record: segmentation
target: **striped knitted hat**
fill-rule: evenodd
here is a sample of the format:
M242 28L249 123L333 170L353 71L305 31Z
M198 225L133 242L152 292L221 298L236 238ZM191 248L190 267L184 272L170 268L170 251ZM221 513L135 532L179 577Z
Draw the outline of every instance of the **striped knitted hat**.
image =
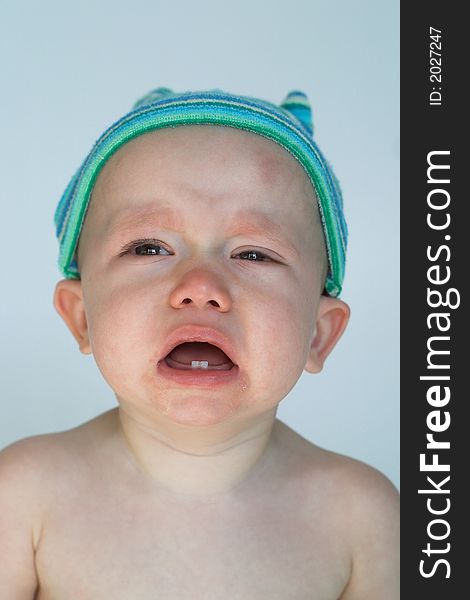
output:
M280 106L259 99L229 94L220 90L175 93L167 88L157 88L136 102L132 110L106 130L97 141L67 187L55 212L56 233L60 244L59 267L65 278L80 279L76 256L77 245L96 178L106 162L122 145L137 136L156 129L184 125L209 124L239 128L267 137L282 146L298 160L307 173L316 192L327 248L329 267L325 290L331 297L340 295L344 275L347 240L347 231L340 188L331 168L314 141L311 109L306 95L298 91L290 92Z

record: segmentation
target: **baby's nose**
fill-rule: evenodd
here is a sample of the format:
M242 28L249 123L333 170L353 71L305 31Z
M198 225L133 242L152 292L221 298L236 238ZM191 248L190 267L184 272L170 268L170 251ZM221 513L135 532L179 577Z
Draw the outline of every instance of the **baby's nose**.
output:
M170 305L174 308L183 308L185 305L192 304L202 309L213 306L221 312L226 312L231 309L232 301L228 289L217 274L207 269L198 268L187 272L181 278L170 294Z

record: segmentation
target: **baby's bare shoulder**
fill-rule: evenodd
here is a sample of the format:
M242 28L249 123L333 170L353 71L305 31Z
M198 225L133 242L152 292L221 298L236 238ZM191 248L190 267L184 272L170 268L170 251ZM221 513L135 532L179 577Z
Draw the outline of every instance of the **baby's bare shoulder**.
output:
M27 489L34 490L33 496L37 502L38 494L44 493L47 487L72 476L76 478L90 466L90 459L100 443L106 446L106 434L110 437L111 428L109 423L112 410L71 430L33 436L16 441L0 451L0 479L2 483L12 488L17 487L22 489L24 498L28 498Z
M358 460L317 447L313 447L311 461L311 481L314 486L318 479L328 491L341 499L341 506L346 513L359 519L362 513L370 519L372 510L382 511L395 510L398 505L398 491L387 477L375 468Z
M48 472L48 468L42 458L44 442L38 438L43 436L36 436L15 442L0 451L0 508L8 508L8 512L11 517L20 519L25 523L33 525L39 530L37 517L40 513L41 495L44 480Z
M27 599L34 597L38 584L35 557L39 547L45 522L53 509L63 503L66 494L73 494L72 490L78 481L85 485L91 469L87 465L93 464L90 455L93 445L104 425L102 416L98 419L66 432L33 436L13 443L0 451L0 597Z
M349 458L333 456L330 460L336 467L333 477L334 487L343 497L341 504L344 511L343 527L351 548L351 576L340 600L374 600L378 598L385 600L395 600L399 598L399 496L397 490L387 478L375 469L358 461Z
M381 473L372 467L354 459L325 450L311 443L289 429L283 432L283 448L297 458L296 464L291 458L293 468L294 464L298 465L303 496L311 507L312 519L321 515L322 522L327 523L332 538L341 539L341 544L347 547L350 558L351 570L349 581L340 600L372 599L393 600L399 597L399 495L392 483Z
M0 597L28 599L34 597L38 586L37 572L35 566L35 555L39 546L47 507L51 505L51 500L55 495L51 484L57 472L57 466L64 463L64 443L54 436L43 435L24 439L7 446L0 453Z
M284 424L277 420L274 435L278 441L278 445L285 459L285 464L288 472L292 472L292 467L301 474L301 478L305 485L311 488L316 496L323 490L328 499L334 496L339 499L344 499L343 510L352 511L361 511L373 504L379 505L383 504L396 506L398 499L398 492L388 478L374 468L360 461L322 448L312 443Z
M359 461L332 453L327 453L323 459L326 469L324 479L332 496L339 499L335 506L336 510L336 521L342 527L339 532L350 546L351 560L351 576L340 600L374 600L378 598L385 600L395 600L399 598L399 496L397 490L385 476L375 469Z
M11 444L0 452L0 480L5 489L21 491L21 497L25 502L29 496L28 491L34 490L33 497L38 498L38 493L42 491L58 472L59 467L65 464L71 456L70 446L66 432L58 434L43 434L22 439Z

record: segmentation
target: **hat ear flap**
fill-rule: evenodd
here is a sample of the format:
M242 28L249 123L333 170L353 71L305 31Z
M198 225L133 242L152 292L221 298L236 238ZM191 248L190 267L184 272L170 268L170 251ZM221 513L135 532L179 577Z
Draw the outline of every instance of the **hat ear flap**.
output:
M291 91L280 105L280 107L286 110L296 117L312 136L314 130L313 125L312 110L307 95L300 91Z
M141 98L135 102L132 108L134 110L140 107L151 103L164 98L168 96L175 96L174 92L170 89L165 87L160 87L151 91Z

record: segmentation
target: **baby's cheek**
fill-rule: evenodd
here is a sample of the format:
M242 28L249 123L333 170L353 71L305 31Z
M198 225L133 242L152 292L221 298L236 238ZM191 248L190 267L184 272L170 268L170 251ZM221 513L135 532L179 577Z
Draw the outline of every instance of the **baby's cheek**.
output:
M94 357L101 372L110 385L115 386L116 382L124 377L132 377L138 361L144 359L145 352L152 352L152 336L153 319L140 298L132 300L126 293L115 293L104 298L91 314L89 321L90 336Z
M257 324L252 338L255 349L260 351L258 355L260 359L259 363L263 373L276 385L289 390L303 371L307 355L308 341L308 326L297 310L289 310L285 304L282 308L278 306L276 310L271 307L270 320Z

